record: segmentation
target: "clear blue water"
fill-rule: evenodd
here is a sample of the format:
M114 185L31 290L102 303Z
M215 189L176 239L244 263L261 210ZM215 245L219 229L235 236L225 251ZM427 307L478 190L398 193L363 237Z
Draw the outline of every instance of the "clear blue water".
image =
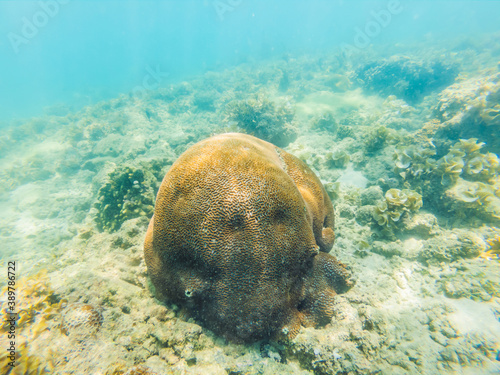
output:
M63 104L74 108L132 90L142 83L151 70L162 73L151 84L174 82L185 77L210 70L218 70L244 62L253 62L285 55L338 49L343 43L352 44L358 28L362 30L374 19L374 15L386 12L388 7L401 8L379 31L374 27L369 42L373 44L410 42L500 31L500 1L336 1L188 0L166 1L108 1L46 0L42 1L0 1L0 120L38 115L47 107Z

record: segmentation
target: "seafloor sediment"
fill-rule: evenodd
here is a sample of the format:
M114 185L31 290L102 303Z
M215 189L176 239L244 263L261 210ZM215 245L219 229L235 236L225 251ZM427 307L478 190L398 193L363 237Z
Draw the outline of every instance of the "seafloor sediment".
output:
M18 372L63 374L373 374L495 374L500 370L500 162L500 105L499 38L487 37L476 42L457 40L438 46L387 47L376 52L370 49L351 56L334 53L317 56L286 57L266 62L249 62L237 67L209 73L135 96L125 95L72 112L45 115L14 124L0 134L0 233L2 265L16 260L19 319L17 328ZM261 342L250 345L233 344L213 334L176 306L154 299L143 258L143 240L161 179L179 155L198 140L227 131L247 132L272 142L305 161L321 179L334 202L336 242L331 253L351 267L357 283L350 291L337 297L332 321L323 328L303 328L291 342ZM5 352L0 357L1 373L11 372ZM7 347L6 334L1 334L0 347ZM6 308L6 294L2 293L2 313Z

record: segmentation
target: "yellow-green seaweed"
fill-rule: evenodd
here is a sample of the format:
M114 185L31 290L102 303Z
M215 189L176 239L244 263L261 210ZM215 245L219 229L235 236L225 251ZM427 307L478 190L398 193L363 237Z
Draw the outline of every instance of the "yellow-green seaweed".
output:
M419 193L409 189L405 189L401 190L392 188L388 190L385 195L384 199L380 201L374 206L373 217L379 226L385 227L391 229L395 228L402 217L403 216L411 212L415 212L419 210L423 204L422 197Z

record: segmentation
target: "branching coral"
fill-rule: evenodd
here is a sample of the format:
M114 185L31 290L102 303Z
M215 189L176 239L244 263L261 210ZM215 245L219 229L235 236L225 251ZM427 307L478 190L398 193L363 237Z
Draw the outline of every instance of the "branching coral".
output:
M419 210L423 204L421 195L412 190L406 189L401 190L397 189L390 189L385 193L385 198L376 204L373 212L373 216L379 226L385 227L389 229L395 229L403 216L411 212L415 212Z
M228 104L226 109L227 115L226 119L230 122L235 122L238 127L248 133L282 147L286 146L297 137L296 131L293 125L294 111L292 106L288 101L280 105L276 104L264 96L259 96L255 99L251 99L239 101L234 101Z
M108 175L108 179L100 189L98 193L98 200L94 207L98 210L95 220L100 230L114 231L120 228L124 221L141 216L149 216L153 213L155 177L150 173L130 166L126 166L117 168Z

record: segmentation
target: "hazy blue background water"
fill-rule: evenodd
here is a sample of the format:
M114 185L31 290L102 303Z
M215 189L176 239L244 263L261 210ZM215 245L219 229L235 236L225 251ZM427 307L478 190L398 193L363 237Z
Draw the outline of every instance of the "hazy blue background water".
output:
M162 84L205 71L220 69L244 62L257 62L262 59L305 53L326 52L339 47L343 43L353 44L357 28L363 29L374 18L373 14L389 7L395 1L258 0L97 1L60 0L24 1L0 1L0 123L12 118L27 117L40 114L44 107L62 104L80 106L141 87ZM392 15L389 23L369 41L374 44L432 40L463 35L472 37L481 33L499 32L500 28L500 1L402 1L399 5L403 11Z

